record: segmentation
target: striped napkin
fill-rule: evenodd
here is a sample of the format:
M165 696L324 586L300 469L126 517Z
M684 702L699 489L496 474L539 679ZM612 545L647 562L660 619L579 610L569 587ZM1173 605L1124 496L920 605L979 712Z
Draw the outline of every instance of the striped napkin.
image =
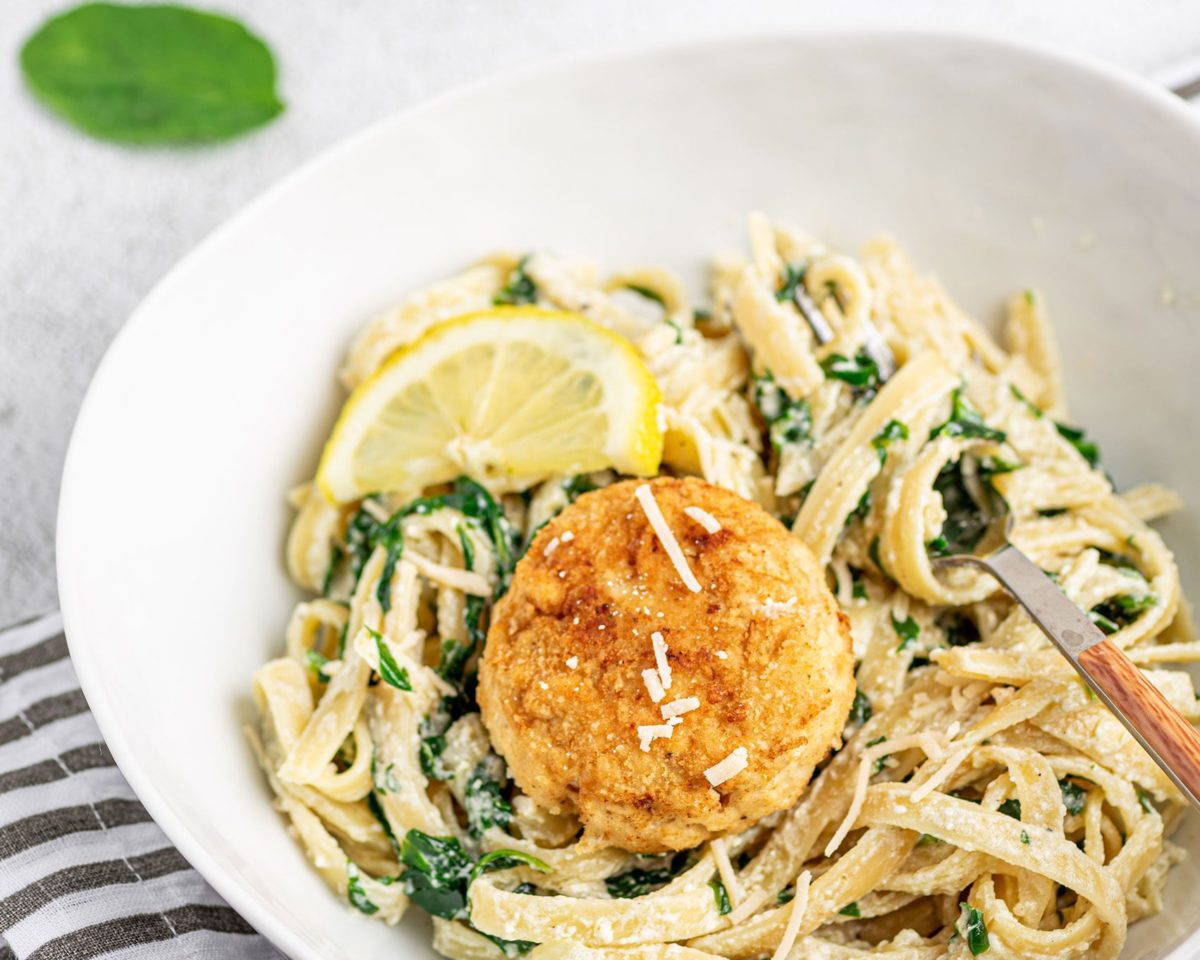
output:
M188 864L151 819L114 764L85 701L69 659L59 615L54 613L0 633L0 960L156 960L176 957L191 960L282 960L282 955L230 908Z

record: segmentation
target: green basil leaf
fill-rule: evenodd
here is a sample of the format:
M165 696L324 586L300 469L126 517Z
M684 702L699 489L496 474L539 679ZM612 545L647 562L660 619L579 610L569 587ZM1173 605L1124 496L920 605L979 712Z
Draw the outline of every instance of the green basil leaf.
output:
M37 98L66 120L96 138L134 144L179 144L217 141L230 138L270 121L284 109L275 91L276 65L268 46L233 18L174 5L127 6L109 3L85 3L48 20L23 46L20 57L24 77Z

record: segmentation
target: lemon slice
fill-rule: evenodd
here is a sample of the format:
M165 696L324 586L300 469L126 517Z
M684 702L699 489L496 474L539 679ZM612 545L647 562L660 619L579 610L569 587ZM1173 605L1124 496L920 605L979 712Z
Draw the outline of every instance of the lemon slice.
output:
M624 474L654 475L661 459L663 440L656 418L660 390L631 343L582 316L530 307L509 307L471 314L437 324L412 344L397 351L348 398L322 455L316 480L325 497L335 503L351 501L373 492L414 491L467 474L497 492L520 489L551 475L581 473L610 467Z

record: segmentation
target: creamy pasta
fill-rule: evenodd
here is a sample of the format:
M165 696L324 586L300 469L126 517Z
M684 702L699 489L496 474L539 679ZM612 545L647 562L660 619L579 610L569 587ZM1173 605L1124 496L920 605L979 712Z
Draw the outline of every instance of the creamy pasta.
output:
M493 257L373 320L354 343L341 374L350 389L435 322L499 302L531 302L579 312L633 341L661 388L666 472L697 475L757 502L791 526L823 563L854 635L858 691L843 740L797 804L742 832L678 854L638 855L581 844L575 817L542 809L511 784L481 722L471 686L489 611L535 531L582 492L617 479L609 473L553 477L526 491L462 480L449 490L385 494L334 507L311 484L297 489L287 559L292 578L313 595L291 614L284 653L253 677L261 724L249 736L282 812L327 885L365 916L395 924L412 902L434 914L434 948L461 960L528 954L536 960L758 958L1116 957L1132 922L1160 911L1169 869L1183 854L1167 838L1184 805L1175 788L994 581L974 569L935 570L936 556L977 549L995 512L1012 516L1011 536L1191 720L1199 713L1191 676L1174 666L1200 657L1173 557L1149 522L1180 505L1173 493L1152 484L1115 492L1092 441L1069 421L1057 350L1039 297L1025 292L1010 302L1002 346L887 240L872 241L855 260L752 214L749 258L718 258L703 310L669 271L645 267L603 277L592 266L543 255ZM797 291L814 301L834 337L819 345L796 307ZM864 346L877 334L891 347L899 368L885 381Z

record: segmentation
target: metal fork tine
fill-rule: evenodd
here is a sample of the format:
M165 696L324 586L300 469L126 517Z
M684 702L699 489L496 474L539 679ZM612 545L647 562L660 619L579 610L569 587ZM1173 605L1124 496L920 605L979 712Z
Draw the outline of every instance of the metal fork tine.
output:
M876 365L880 382L885 382L895 374L897 367L895 356L880 333L874 325L866 321L863 351ZM809 295L801 282L796 285L793 297L794 303L809 326L817 342L823 345L832 341L834 335L832 329L823 314Z

